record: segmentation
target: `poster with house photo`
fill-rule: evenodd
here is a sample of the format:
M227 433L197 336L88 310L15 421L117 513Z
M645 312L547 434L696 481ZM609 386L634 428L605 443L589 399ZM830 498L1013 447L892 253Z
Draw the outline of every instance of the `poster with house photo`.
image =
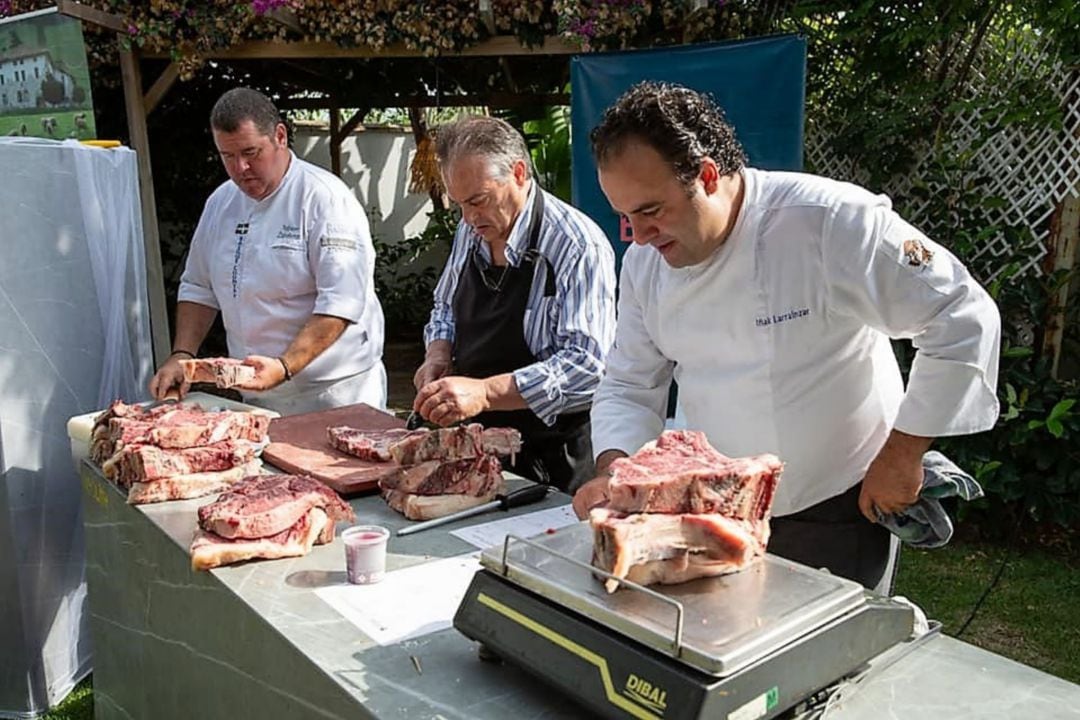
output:
M88 67L80 20L57 14L55 8L0 19L0 136L32 136L59 139L87 139L96 137Z

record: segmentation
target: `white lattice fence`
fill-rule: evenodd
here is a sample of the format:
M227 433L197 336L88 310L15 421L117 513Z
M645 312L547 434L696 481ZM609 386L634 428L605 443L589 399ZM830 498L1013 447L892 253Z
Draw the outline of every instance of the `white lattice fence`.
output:
M1035 243L1017 275L1041 272L1040 264L1046 255L1050 215L1067 195L1080 195L1080 72L1066 67L1031 42L1022 40L992 57L982 54L969 83L969 90L984 95L1002 91L1010 83L1003 82L1000 73L1004 68L1016 78L1037 79L1055 95L1063 111L1064 121L1061 128L1034 128L1009 125L995 132L989 128L990 121L974 109L960 116L952 127L944 153L966 153L989 133L995 133L973 153L972 170L991 179L987 192L1005 199L1004 205L991 213L989 220L996 224L1029 228ZM834 151L811 116L808 123L805 149L806 165L819 174L864 184L868 176L848 158ZM933 158L926 152L910 173L893 178L883 187L873 189L895 196L909 196L906 215L914 225L930 225L928 202L910 198L908 192ZM987 237L984 246L976 251L975 258L983 257L991 267L991 277L999 273L1005 265L987 258L1006 258L1013 249L1003 234ZM997 67L998 74L990 73L987 67Z

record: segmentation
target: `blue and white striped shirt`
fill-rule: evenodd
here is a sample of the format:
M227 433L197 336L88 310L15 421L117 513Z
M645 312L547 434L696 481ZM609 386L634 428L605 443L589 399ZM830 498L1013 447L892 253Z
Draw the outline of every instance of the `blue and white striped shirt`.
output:
M524 340L538 361L513 372L516 387L529 407L545 424L552 425L558 415L588 408L605 367L605 361L615 338L615 278L613 249L600 228L583 213L545 191L543 219L537 249L552 266L557 285L554 296L544 297L547 270L544 263L537 262L523 320ZM462 220L457 228L450 256L434 292L434 306L424 333L425 345L440 339L453 342L455 333L453 301L461 272L466 266L471 249L479 243L481 257L491 263L490 247ZM534 181L524 208L512 226L505 252L509 264L519 267L528 243L527 235L533 204L533 193L540 190Z

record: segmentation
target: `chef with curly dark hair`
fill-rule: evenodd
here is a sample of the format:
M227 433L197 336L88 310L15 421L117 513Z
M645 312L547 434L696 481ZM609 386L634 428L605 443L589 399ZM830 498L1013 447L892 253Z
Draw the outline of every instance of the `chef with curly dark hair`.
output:
M854 185L807 174L763 171L747 167L743 151L721 109L706 95L678 85L646 82L629 89L605 114L590 136L601 186L612 207L630 222L634 239L622 266L615 345L592 404L592 440L600 476L580 488L573 501L579 517L606 501L607 466L657 437L664 426L670 380L678 381L680 402L689 428L704 431L713 445L731 457L773 452L787 464L773 506L770 552L880 588L890 559L890 536L877 519L903 510L918 498L923 478L922 457L934 438L991 429L998 415L996 388L1001 319L993 301L952 254L894 213L887 198ZM889 338L910 338L917 350L906 389Z

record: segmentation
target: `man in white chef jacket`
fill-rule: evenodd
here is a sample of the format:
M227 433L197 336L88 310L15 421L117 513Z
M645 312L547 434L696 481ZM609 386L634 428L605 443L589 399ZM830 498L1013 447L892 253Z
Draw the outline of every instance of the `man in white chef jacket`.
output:
M223 94L210 113L215 145L230 179L217 188L207 202L195 232L179 290L173 352L151 380L150 391L158 399L175 389L182 394L188 390L178 361L195 356L218 312L222 314L230 355L256 367L255 379L239 387L247 401L288 415L361 402L382 408L386 401L386 376L382 361L384 318L373 288L374 253L365 212L353 194L338 177L296 157L287 146L287 131L273 102L258 91L238 87Z
M773 452L786 463L775 499L769 552L882 589L890 554L890 535L877 521L878 515L899 512L917 500L923 478L922 457L935 437L985 431L995 424L1000 321L996 305L952 254L899 217L886 198L856 186L806 174L759 171L746 167L743 151L719 107L707 96L677 85L644 82L630 89L607 111L591 137L600 183L612 207L631 223L634 245L627 250L621 272L616 341L592 407L592 442L600 475L579 489L573 503L579 517L606 500L606 470L614 459L632 453L663 431L670 381L675 378L688 428L705 431L712 445L730 457ZM910 338L918 351L905 389L889 338Z

